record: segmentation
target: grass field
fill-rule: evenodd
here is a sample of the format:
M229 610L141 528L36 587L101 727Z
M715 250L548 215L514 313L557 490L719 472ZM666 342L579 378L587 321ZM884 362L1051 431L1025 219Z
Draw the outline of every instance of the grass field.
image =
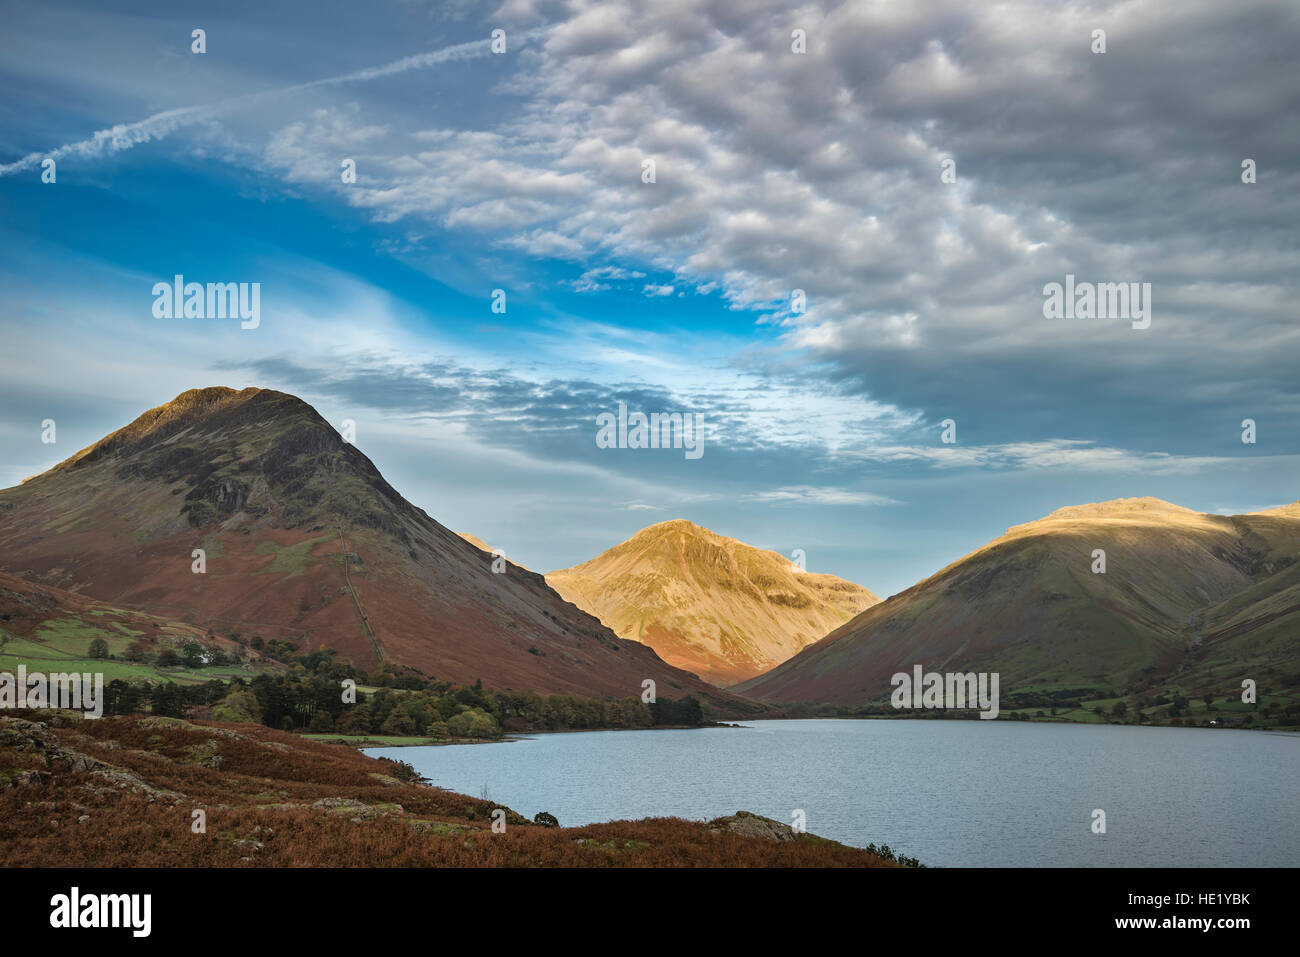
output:
M0 671L15 673L19 665L25 665L28 671L104 673L105 681L120 680L199 684L212 680L229 680L235 677L250 678L266 670L266 666L244 665L224 665L193 669L178 667L159 667L151 663L127 661L122 657L131 643L141 638L143 633L118 621L101 619L112 616L111 612L101 611L87 615L88 620L73 618L58 618L44 621L29 639L0 630ZM108 647L110 658L92 658L89 654L91 642L102 638ZM197 635L164 632L159 637L176 641L196 640Z

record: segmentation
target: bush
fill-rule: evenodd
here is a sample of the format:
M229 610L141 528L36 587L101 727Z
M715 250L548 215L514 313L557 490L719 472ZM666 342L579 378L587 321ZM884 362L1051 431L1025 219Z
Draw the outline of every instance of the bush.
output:
M417 772L415 768L409 763L380 756L378 760L393 766L387 769L391 776L401 781L412 784L428 784L429 780Z
M451 735L458 737L485 738L493 738L499 736L499 728L494 718L479 708L472 708L451 717L447 722L447 728Z
M534 823L545 827L555 828L560 826L557 818L548 812L542 811L535 814Z
M887 845L877 846L873 842L864 849L869 853L875 854L883 860L895 863L902 867L919 868L925 867L917 858L898 855Z
M235 687L213 709L212 714L213 720L246 723L259 723L262 718L262 712L255 694L249 690Z

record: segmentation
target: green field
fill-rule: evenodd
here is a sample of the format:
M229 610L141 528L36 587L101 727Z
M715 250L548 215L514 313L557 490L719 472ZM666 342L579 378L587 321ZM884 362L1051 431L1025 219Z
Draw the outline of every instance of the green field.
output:
M214 679L227 680L236 677L251 678L265 669L249 666L226 665L192 669L180 667L161 667L145 662L130 662L121 657L131 643L141 637L141 633L118 622L93 623L71 618L43 621L33 638L21 638L0 630L0 671L16 673L18 665L25 665L28 671L102 673L106 682L119 679L128 681L173 682L180 684L200 684ZM103 639L108 647L110 658L91 658L88 652L94 639Z

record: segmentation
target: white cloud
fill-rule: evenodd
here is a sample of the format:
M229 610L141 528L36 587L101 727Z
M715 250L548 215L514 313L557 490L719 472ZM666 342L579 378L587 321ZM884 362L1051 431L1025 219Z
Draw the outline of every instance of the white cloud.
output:
M757 493L747 496L748 500L763 502L828 505L862 505L871 506L900 504L897 500L881 495L835 487L792 486Z
M1148 474L1179 475L1233 462L1226 457L1173 455L1166 453L1151 453L1101 446L1087 440L1053 439L1044 441L1013 443L983 446L948 445L918 446L879 446L863 449L842 450L839 454L847 458L883 463L903 463L920 464L939 469L976 468L995 470L1028 470L1065 469L1080 472L1140 472Z

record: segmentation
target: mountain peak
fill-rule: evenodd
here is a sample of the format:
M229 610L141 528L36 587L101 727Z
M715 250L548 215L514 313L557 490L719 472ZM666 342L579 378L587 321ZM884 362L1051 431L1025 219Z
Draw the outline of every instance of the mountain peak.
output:
M633 535L632 538L651 537L676 532L681 532L701 537L708 537L721 538L721 536L711 530L683 518L677 518L653 524L645 527Z
M196 425L216 419L243 419L224 423L232 426L256 424L263 427L277 419L287 421L291 416L297 420L293 424L300 426L310 424L329 428L328 424L305 401L286 393L252 387L236 390L222 385L188 390L169 401L146 411L126 425L53 467L58 470L92 462L105 456L136 449L142 445L165 441Z
M238 390L220 386L187 390L36 477L58 483L91 481L92 475L120 485L155 483L185 497L174 499L182 517L193 528L226 521L240 515L282 522L284 526L353 524L382 529L404 541L414 509L382 478L373 463L305 401L287 393L257 388ZM158 505L160 521L173 510L170 502Z
M1142 497L1122 498L1093 503L1062 507L1052 512L1040 521L1067 519L1112 518L1133 518L1141 516L1145 513L1172 513L1190 516L1203 514L1155 497L1144 496Z
M865 588L828 574L805 574L788 557L722 535L682 518L651 525L585 563L547 574L547 582L567 600L596 616L619 635L649 645L665 660L723 686L750 677L786 659L880 599Z

